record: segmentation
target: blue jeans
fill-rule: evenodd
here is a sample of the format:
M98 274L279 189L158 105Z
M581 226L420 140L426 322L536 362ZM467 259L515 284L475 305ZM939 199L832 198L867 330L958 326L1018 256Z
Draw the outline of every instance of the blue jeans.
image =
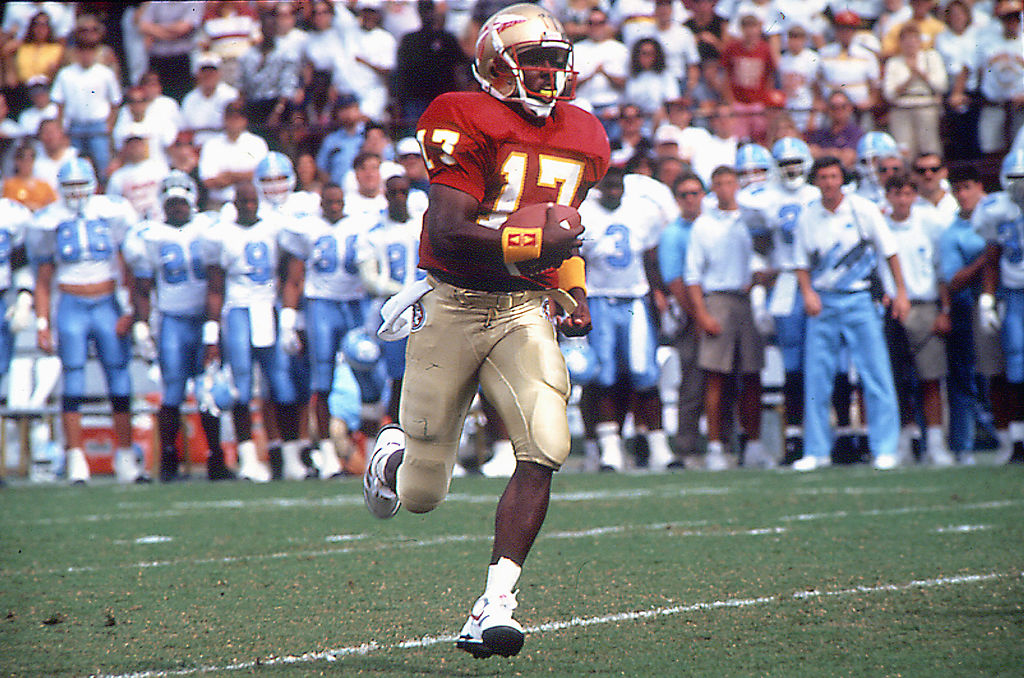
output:
M69 122L68 135L73 146L78 150L79 154L90 158L98 177L102 177L111 160L110 135L107 130L106 119L88 122Z
M900 421L895 388L881 320L868 291L849 293L820 293L823 309L819 315L808 318L806 345L804 446L806 455L829 458L833 442L829 414L834 379L838 366L840 347L846 346L860 378L865 400L870 448L874 457L897 454Z
M952 329L947 342L948 373L947 382L949 417L949 448L956 452L972 450L975 436L975 419L979 407L975 376L975 351L974 347L972 314L973 299L953 298L950 314Z

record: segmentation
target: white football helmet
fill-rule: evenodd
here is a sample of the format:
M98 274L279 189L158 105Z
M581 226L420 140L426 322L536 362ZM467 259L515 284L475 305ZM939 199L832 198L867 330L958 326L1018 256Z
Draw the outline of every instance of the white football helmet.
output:
M573 49L561 23L553 14L538 5L522 3L510 6L495 13L482 25L476 44L473 72L484 91L501 100L517 102L534 115L541 118L548 117L558 100L571 100L575 94L576 73L573 69ZM535 90L529 88L526 81L531 72L546 75L547 85Z
M97 186L97 179L91 163L85 158L77 157L69 160L62 164L58 170L57 178L60 194L66 206L73 211L80 211L89 197L95 193Z
M168 199L175 198L183 198L194 212L198 202L198 189L194 180L187 174L180 170L171 170L168 174L162 181L160 185L160 201L163 205Z
M275 205L282 205L294 190L296 183L296 177L293 165L290 159L282 153L277 151L271 151L258 163L254 173L254 180L262 198Z
M892 136L887 133L878 131L870 131L863 135L857 145L857 171L862 181L874 186L882 186L882 181L878 173L878 165L881 160L891 158L899 158L902 162L902 155L896 142Z
M783 137L776 141L772 148L772 155L778 169L780 183L786 188L792 191L797 189L804 184L813 161L809 148L803 140L793 137Z
M772 157L767 149L757 143L746 143L737 149L735 161L735 167L741 188L767 181L771 176L774 162Z

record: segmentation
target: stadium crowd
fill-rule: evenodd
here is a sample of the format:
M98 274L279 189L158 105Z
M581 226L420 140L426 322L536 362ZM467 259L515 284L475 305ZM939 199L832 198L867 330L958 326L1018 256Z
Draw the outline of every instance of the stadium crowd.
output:
M595 322L590 337L563 340L563 353L577 392L586 469L775 467L811 470L839 462L869 461L882 470L908 464L972 464L976 442L988 436L1003 462L1024 462L1024 51L1019 0L544 0L574 41L575 103L599 116L611 143L611 169L580 209L587 231L583 252ZM149 479L131 447L130 349L160 366L163 388L158 418L161 480L178 478L180 414L192 383L209 449L209 478L292 479L360 473L358 440L396 416L404 344L377 339L383 302L424 277L415 261L430 180L415 122L440 93L477 88L471 68L477 31L503 0L211 0L143 3L7 2L1 27L0 155L8 300L0 346L0 370L10 362L12 333L35 327L40 350L59 354L63 367L63 436L70 482L88 480L79 411L88 392L83 370L91 348L104 368L116 433L115 473L122 483ZM761 441L765 346L778 346L783 362L781 454ZM467 470L509 476L516 465L508 435L488 403L479 404L490 452L462 460ZM253 442L252 397L259 391L270 447L267 464ZM220 414L231 415L239 466L229 470L220 447ZM626 420L641 434L637 448L625 445Z

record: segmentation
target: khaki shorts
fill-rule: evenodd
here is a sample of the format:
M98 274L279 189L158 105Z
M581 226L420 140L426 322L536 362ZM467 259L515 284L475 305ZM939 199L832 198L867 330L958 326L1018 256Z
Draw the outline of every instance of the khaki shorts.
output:
M976 303L972 309L973 327L973 335L975 344L976 366L976 371L983 376L990 377L1004 375L1006 368L1001 341L1001 331L990 333L985 332L981 327L978 307Z
M754 324L749 298L746 294L714 292L706 295L705 302L708 312L721 324L722 332L718 335L712 336L702 332L698 354L698 366L707 371L729 374L736 372L744 374L759 373L764 363L764 341Z
M398 492L403 505L412 510L428 510L440 502L447 492L465 417L479 386L498 411L510 435L517 460L534 462L557 470L569 455L570 441L566 410L570 388L568 375L552 324L542 307L546 294L537 292L490 293L470 291L433 280L434 288L419 301L406 351L406 370L403 378L399 419L407 437L407 447L398 475Z
M945 378L948 368L946 356L945 339L933 333L933 327L939 311L937 303L931 302L923 303L913 302L909 314L903 325L908 341L910 350L918 376L921 380L932 381Z

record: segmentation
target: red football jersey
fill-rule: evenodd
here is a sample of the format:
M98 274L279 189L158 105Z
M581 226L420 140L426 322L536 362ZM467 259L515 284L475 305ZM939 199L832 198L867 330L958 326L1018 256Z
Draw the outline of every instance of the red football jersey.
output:
M551 202L578 207L591 187L602 178L609 164L609 143L603 127L595 116L573 105L559 101L543 124L532 124L489 94L454 92L435 98L418 121L417 136L423 148L431 181L460 190L479 200L480 209L477 220L481 228L498 229L510 213L523 206L541 202ZM511 290L555 287L555 269L526 277L513 276L507 269L479 262L451 261L433 252L428 235L425 231L421 237L419 266L427 270L448 273L478 289Z

